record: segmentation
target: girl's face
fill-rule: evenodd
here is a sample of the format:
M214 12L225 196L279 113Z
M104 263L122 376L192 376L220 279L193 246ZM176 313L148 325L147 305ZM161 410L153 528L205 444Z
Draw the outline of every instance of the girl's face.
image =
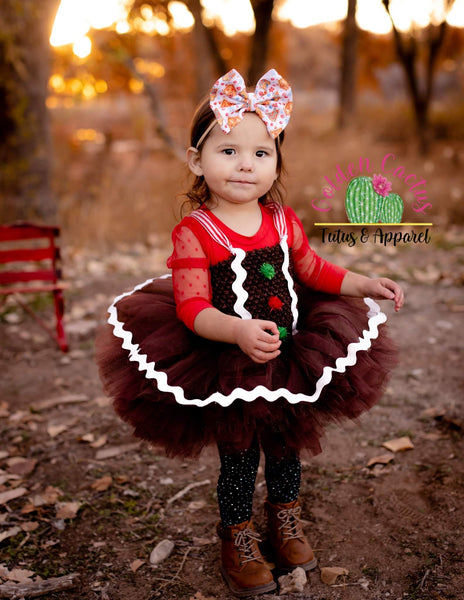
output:
M277 153L274 140L269 134L262 120L254 113L245 113L244 118L226 135L218 125L214 127L202 146L201 151L190 148L187 155L189 167L195 175L204 177L210 191L212 203L216 205L223 203L240 204L256 202L269 191L277 177Z

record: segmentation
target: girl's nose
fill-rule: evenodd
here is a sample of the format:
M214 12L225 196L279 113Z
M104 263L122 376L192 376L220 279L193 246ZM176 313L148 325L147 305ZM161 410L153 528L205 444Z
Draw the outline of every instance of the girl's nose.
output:
M252 171L254 167L252 159L249 157L242 157L240 162L239 165L239 170L248 171Z

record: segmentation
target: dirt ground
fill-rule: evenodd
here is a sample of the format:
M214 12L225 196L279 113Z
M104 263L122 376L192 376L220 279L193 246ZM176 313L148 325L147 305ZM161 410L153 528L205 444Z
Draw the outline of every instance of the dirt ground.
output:
M73 283L66 297L67 325L71 351L64 356L27 315L12 308L1 319L0 472L0 577L6 582L35 581L75 573L79 575L75 588L45 595L52 600L107 600L225 600L231 598L218 570L218 541L214 532L218 516L215 498L218 459L213 450L194 462L170 460L133 438L128 427L117 419L102 392L93 358L94 329L105 319L105 309L113 297L162 270L163 253L135 249L123 257L70 259L67 267ZM433 231L431 245L411 244L374 253L370 247L348 251L334 246L332 259L361 272L395 277L403 284L406 294L405 308L397 315L386 305L391 332L400 345L402 359L381 402L358 423L328 429L323 453L315 458L304 457L301 495L306 529L318 558L319 567L310 573L304 592L282 595L280 599L343 600L464 599L463 538L464 532L463 387L464 229L450 228L446 234ZM254 517L258 531L264 534L263 502L266 494L261 466L255 496ZM164 538L175 542L173 553L155 568L149 563L150 552ZM321 582L321 568L337 566L348 570L331 586ZM413 448L392 453L382 446L386 441L408 437ZM4 494L16 489L18 497L6 501ZM50 315L51 306L44 306L42 312ZM174 496L193 483L186 493Z

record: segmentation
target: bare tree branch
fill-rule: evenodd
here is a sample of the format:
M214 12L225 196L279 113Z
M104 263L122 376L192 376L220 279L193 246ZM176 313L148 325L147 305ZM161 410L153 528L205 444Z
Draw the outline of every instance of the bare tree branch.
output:
M429 112L433 89L433 83L438 56L446 35L448 14L454 4L454 0L444 0L444 12L442 20L438 25L428 24L425 46L427 57L424 86L420 86L419 72L417 65L420 55L418 37L412 32L402 34L397 28L390 12L390 0L382 0L384 6L391 21L397 54L405 71L406 78L413 105L420 151L425 154L429 148L430 133Z
M100 50L107 54L111 53L138 79L144 84L144 90L150 101L151 111L155 119L155 130L158 135L172 154L184 162L185 158L185 149L176 142L169 133L167 126L166 118L157 88L146 76L137 69L133 58L126 49L118 33L114 33L119 42L116 53L114 48L110 48L107 44L100 44Z

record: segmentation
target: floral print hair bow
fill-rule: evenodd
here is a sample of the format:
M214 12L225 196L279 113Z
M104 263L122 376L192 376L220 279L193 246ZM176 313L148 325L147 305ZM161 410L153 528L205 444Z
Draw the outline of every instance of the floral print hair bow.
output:
M237 70L233 69L217 80L211 91L210 98L210 105L223 132L227 133L242 120L245 112L255 112L263 121L270 135L275 139L288 124L293 105L293 97L291 88L285 79L281 77L275 69L270 70L262 76L258 82L254 93L247 92L244 80Z

